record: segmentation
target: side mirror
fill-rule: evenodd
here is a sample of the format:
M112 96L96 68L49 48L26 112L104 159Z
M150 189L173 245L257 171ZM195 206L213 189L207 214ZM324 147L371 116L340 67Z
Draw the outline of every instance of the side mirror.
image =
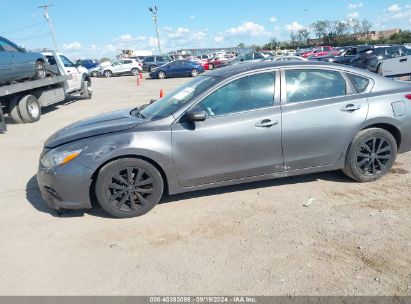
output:
M198 121L202 121L206 120L207 116L207 113L204 111L196 109L191 109L193 110L189 110L186 112L186 116L187 120L193 122Z

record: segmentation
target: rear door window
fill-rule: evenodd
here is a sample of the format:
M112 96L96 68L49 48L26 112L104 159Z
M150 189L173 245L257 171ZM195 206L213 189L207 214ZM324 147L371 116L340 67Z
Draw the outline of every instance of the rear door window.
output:
M287 103L294 103L320 99L337 97L346 95L347 89L346 81L340 72L328 70L317 70L306 69L302 70L286 70L285 73L286 89Z

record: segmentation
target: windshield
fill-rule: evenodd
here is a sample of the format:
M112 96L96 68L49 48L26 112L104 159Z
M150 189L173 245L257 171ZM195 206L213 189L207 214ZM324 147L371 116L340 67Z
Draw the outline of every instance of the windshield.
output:
M161 99L143 109L141 113L144 117L151 120L155 120L167 117L174 113L190 101L192 98L197 96L220 81L220 79L215 77L199 76L191 81L171 92Z

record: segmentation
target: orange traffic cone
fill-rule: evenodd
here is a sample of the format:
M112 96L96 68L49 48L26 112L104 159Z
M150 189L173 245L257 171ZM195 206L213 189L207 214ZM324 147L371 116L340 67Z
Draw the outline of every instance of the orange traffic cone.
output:
M160 89L160 98L163 98L164 97L164 93L163 89Z

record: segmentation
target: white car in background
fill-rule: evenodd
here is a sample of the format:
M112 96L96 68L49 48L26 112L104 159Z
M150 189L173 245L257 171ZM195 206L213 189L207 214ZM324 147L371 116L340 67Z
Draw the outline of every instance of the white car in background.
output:
M127 58L128 59L121 59L114 61L110 64L106 66L101 66L100 69L99 73L104 76L106 77L110 77L114 75L127 75L125 74L131 75L129 74L136 76L143 71L143 67L141 63L135 59L131 59Z
M47 59L50 65L49 70L52 72L58 72L57 64L63 65L64 72L68 75L72 75L71 79L67 80L67 84L66 93L81 92L83 96L87 97L91 96L92 92L91 87L91 80L87 69L83 67L76 65L62 53L56 53L58 57L58 61L54 56L53 52L41 52Z

